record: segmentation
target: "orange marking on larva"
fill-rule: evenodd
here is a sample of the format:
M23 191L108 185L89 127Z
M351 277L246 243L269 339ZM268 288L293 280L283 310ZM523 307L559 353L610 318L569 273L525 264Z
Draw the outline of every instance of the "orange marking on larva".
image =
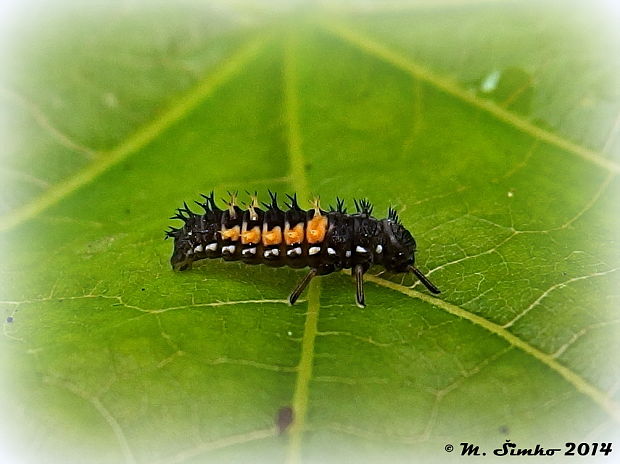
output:
M242 244L255 244L259 243L261 239L261 234L260 229L257 225L250 230L244 230L241 235L241 240Z
M238 241L239 239L240 233L240 229L239 225L229 229L223 228L220 232L221 235L223 239L228 239L232 241Z
M309 244L321 243L324 239L326 234L328 221L326 216L320 215L316 215L311 219L309 220L307 229L306 234L306 239Z
M291 228L287 223L285 229L285 241L287 245L290 245L303 242L304 236L304 224L299 222L295 227Z
M279 245L282 241L282 234L280 226L277 226L270 230L267 230L265 226L262 236L263 245L267 246L270 245Z

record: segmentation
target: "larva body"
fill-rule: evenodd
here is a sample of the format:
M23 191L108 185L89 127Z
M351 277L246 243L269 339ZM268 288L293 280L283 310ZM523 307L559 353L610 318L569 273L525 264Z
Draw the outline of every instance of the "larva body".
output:
M322 210L316 200L311 210L303 210L298 204L296 196L289 196L290 202L286 211L279 208L276 195L270 192L271 202L260 209L255 195L247 209L241 209L236 203L235 195L231 195L227 208L222 210L215 203L213 195L205 196L205 203L196 202L205 210L204 214L196 214L184 205L173 218L184 220L184 226L178 229L173 228L165 234L175 240L171 264L176 271L190 268L193 261L220 258L230 262L240 260L247 264L263 264L274 267L287 266L294 268L310 267L310 272L300 283L290 296L289 301L293 304L312 278L317 275L325 275L343 269L351 269L357 280L357 304L364 307L363 275L372 265L381 265L391 272L414 272L432 293L440 293L414 266L415 241L411 234L399 221L396 212L390 208L387 219L373 218L371 204L364 200L355 202L357 213L347 214L343 201L337 199L337 207L327 211Z

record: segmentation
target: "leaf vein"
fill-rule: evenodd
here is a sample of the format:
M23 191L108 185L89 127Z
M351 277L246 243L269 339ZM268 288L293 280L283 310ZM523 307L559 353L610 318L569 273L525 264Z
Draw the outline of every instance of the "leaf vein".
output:
M289 433L290 438L286 460L287 464L301 463L301 454L302 436L304 431L309 399L309 386L312 375L314 359L314 347L317 331L320 302L320 279L313 279L309 286L308 308L303 332L301 352L294 389L292 403L295 419ZM292 31L287 34L283 52L283 71L284 111L287 133L288 152L290 159L290 177L300 196L309 199L308 182L306 176L300 130L297 82L296 53L298 49L297 40Z
M603 328L620 323L620 320L612 320L610 321L605 321L589 325L583 328L574 334L565 344L561 346L554 352L552 356L556 358L560 357L565 351L587 333L591 331Z
M56 204L77 190L90 183L109 169L143 148L159 136L175 123L187 115L203 101L222 85L240 72L245 64L257 55L264 47L267 38L258 36L246 43L216 69L202 80L165 112L144 126L113 149L107 153L103 152L95 161L69 178L55 185L38 198L18 209L0 217L0 231L12 228L36 216L50 207Z
M61 387L91 404L94 408L111 428L117 440L125 461L128 464L135 464L136 460L132 452L123 429L114 417L103 404L97 396L92 396L87 393L76 386L68 382L58 378L50 376L46 376L43 381L50 385Z
M178 464L184 462L208 452L255 441L262 440L276 436L276 427L267 428L222 438L209 442L200 443L194 447L184 450L169 458L155 462L155 464Z
M387 280L367 275L367 280L378 285L397 291L409 297L419 299L434 306L436 306L453 315L467 320L502 338L510 344L541 362L562 377L577 390L592 400L616 421L620 423L620 405L607 394L572 370L558 362L553 355L543 352L517 336L505 328L478 315L472 313L460 307L450 303Z
M455 81L436 73L408 57L390 49L384 45L353 30L344 25L331 22L323 24L325 30L338 38L355 46L365 53L384 61L409 74L430 84L444 92L490 114L499 120L530 136L560 148L608 171L616 173L620 172L620 164L607 159L597 152L565 139L558 135L541 128L489 100L481 99L474 94L463 89Z
M511 320L502 326L502 328L506 329L514 325L519 320L540 304L540 302L557 289L561 289L574 282L588 279L609 274L618 270L620 268L616 268L605 271L599 272L584 276L575 277L562 282L560 282L552 286L545 291L525 309Z
M62 146L70 150L78 153L89 159L95 159L100 153L95 150L82 145L75 141L55 127L46 115L42 111L39 107L14 91L7 88L0 88L0 95L12 100L28 111L37 124Z

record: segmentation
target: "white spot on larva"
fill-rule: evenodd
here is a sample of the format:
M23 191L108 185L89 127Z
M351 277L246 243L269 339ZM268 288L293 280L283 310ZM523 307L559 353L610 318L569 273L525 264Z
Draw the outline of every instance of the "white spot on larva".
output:
M336 253L336 251L332 248L328 248L327 251L329 255L335 255Z
M185 254L190 255L194 253L194 250L190 248L187 252L187 253Z
M301 255L302 253L302 249L299 247L297 247L287 251L287 255L293 257L291 256L297 255Z
M256 247L251 247L253 248L244 249L242 252L243 255L252 255L256 254Z
M356 246L356 253L367 253L367 249L364 248L360 246Z
M195 252L202 252L203 250L203 246L204 245L201 244L197 245L194 249Z
M375 252L378 254L380 254L382 251L383 250L382 245L380 245L380 244L376 246Z
M192 236L193 234L192 230L191 232L190 230L188 233L188 236Z
M216 243L212 243L208 245L207 245L205 249L208 251L216 251L217 249L218 244Z
M270 249L266 250L265 249L264 255L265 257L274 256L279 256L279 250L277 249Z
M350 250L346 250L345 253L345 255L347 258L351 256L351 252Z
M319 253L321 249L320 247L312 247L310 248L309 249L309 255L314 255Z
M230 245L222 248L222 252L225 253L234 254L235 250L235 245Z

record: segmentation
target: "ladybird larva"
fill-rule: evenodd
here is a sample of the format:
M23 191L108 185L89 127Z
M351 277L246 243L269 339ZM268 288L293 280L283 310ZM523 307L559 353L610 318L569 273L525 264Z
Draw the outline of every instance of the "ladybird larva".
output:
M225 209L221 209L216 205L213 192L209 195L202 195L204 202L195 202L204 209L204 214L195 214L185 203L172 218L183 220L183 227L166 230L166 238L174 238L174 249L171 259L173 269L182 271L190 268L195 260L222 258L227 261L240 260L247 264L263 264L274 267L287 266L294 268L310 267L309 273L302 279L289 296L289 302L293 305L314 276L325 275L343 269L350 269L356 280L356 301L359 307L365 307L363 276L372 265L381 265L388 271L399 273L412 272L434 295L441 292L414 264L416 243L412 235L401 223L396 211L390 207L387 218L379 219L372 216L373 206L366 200L354 200L356 213L348 215L343 200L336 198L336 206L326 211L321 209L318 199L314 201L310 210L304 210L299 206L296 195L288 195L287 211L279 208L276 194L269 190L270 202L264 204L261 210L256 194L252 195L249 203L244 210L237 204L236 193L231 194Z

